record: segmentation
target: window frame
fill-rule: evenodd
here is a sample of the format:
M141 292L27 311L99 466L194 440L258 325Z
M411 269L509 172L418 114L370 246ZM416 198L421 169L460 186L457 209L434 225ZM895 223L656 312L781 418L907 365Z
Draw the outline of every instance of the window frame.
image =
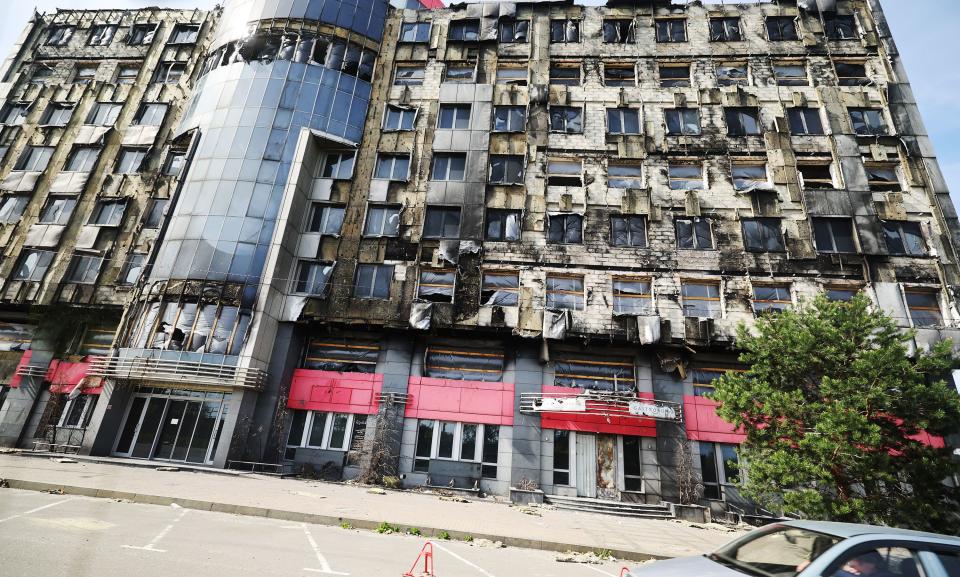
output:
M719 319L723 318L722 282L718 280L717 281L702 279L681 279L681 306L684 318L706 318ZM698 286L715 288L717 296L690 296L685 294L687 286ZM706 307L705 311L698 310L694 312L706 312L709 314L703 315L697 315L687 314L692 311L692 307L688 307L688 301L695 301L698 303L717 303L702 305Z
M415 294L417 300L439 303L445 303L450 304L454 303L457 285L457 273L456 269L444 268L420 267L417 279ZM424 288L431 288L438 289L436 294L424 293L420 290ZM425 275L435 275L439 278L433 280L438 282L425 282ZM444 277L442 280L438 277Z
M97 284L105 258L94 255L82 254L77 253L71 259L63 282L69 283L91 285ZM92 272L92 279L90 276Z
M476 83L477 77L477 62L446 62L444 65L442 83ZM451 70L468 71L470 76L451 75Z
M135 84L142 70L141 64L121 63L117 68L114 80L117 84ZM125 71L129 71L134 70L135 74L124 73Z
M771 67L773 74L773 78L777 86L797 87L798 86L811 86L809 69L806 61L784 60L772 62ZM792 69L795 68L800 68L803 72L802 76L780 74L787 69Z
M79 430L83 430L88 426L100 395L80 393L77 397L71 399L66 395L64 395L65 402L60 415L57 421L57 427L62 429ZM75 424L69 424L75 414L75 409L79 403L83 403L76 420Z
M908 286L903 286L903 301L910 322L910 326L914 328L925 328L946 326L946 319L943 309L941 299L940 290L931 288ZM934 304L925 306L919 305L911 305L910 299L909 295L924 295L929 296ZM914 311L925 311L924 314L935 313L936 319L931 320L927 319L915 318Z
M811 227L813 235L813 241L817 252L823 254L858 254L858 244L857 233L852 218L848 217L834 217L824 216L822 217L811 217ZM832 223L842 223L846 223L850 236L852 245L850 250L840 250L837 246L837 239L835 225ZM829 228L831 247L821 247L817 240L819 235L817 224L824 223L830 223Z
M881 220L880 224L883 232L884 241L890 255L899 256L918 257L927 256L929 253L929 244L924 236L922 223L917 221L905 220ZM902 251L894 251L891 247L890 237L895 235L891 232L895 232L902 249ZM914 243L908 242L908 238L912 236L919 239L920 250L913 250ZM915 227L915 231L906 231L908 225L910 228Z
M493 108L492 123L491 131L497 133L514 133L525 132L526 128L527 114L527 107L523 105L495 105ZM506 121L506 127L498 129L498 110L504 110L507 112ZM522 111L522 118L520 127L512 127L516 116L512 113L518 110Z
M506 19L498 23L498 40L500 43L513 44L522 44L529 43L530 27L530 20L526 19ZM518 39L518 29L521 25L525 27L526 31L522 34L522 39ZM510 31L509 39L504 39L506 29Z
M746 107L724 107L724 117L727 128L727 137L739 137L762 136L764 129L760 107ZM756 131L750 131L744 121L744 117L749 119L756 125ZM749 113L755 112L755 117Z
M824 36L831 41L843 41L858 40L859 36L855 14L843 14L831 13L823 16L823 24ZM841 34L849 23L850 35L838 34L839 31Z
M527 86L529 82L529 66L522 63L512 62L498 62L495 74L494 83L499 84L508 85ZM508 71L518 71L516 75L506 73Z
M410 154L386 152L377 152L376 161L373 177L374 180L386 180L390 182L408 182L409 178L412 161ZM388 158L390 163L389 175L385 177L378 176L381 171L380 167ZM398 161L402 161L406 160L406 168L403 174L399 178L396 174Z
M875 137L878 136L890 136L891 134L884 109L871 107L849 107L848 112L851 123L851 128L857 136ZM874 118L879 121L879 125L872 124L870 121Z
M397 204L383 203L371 203L367 205L366 213L364 217L363 238L396 238L400 236L400 217L402 210L402 206ZM383 218L379 220L378 232L372 233L370 228L374 210L382 210ZM385 234L390 231L389 227L389 223L392 217L393 211L395 211L397 218L397 230L396 234Z
M154 126L159 127L163 125L169 111L169 104L161 102L143 102L138 109L134 117L132 125L139 126ZM157 110L163 110L159 115L159 121L155 117L158 115Z
M581 311L585 310L586 301L585 284L585 275L546 273L545 294L544 305L546 309L555 310L564 310ZM551 281L557 279L563 279L575 282L579 280L580 290L571 290L550 288ZM563 296L559 301L551 295L562 295L572 297L573 301L572 306L568 306Z
M398 33L397 44L424 44L430 42L432 35L432 22L402 22ZM412 28L414 31L413 39L404 39L404 33L408 27ZM419 31L423 29L426 26L426 33L425 38L421 38Z
M657 75L659 87L664 88L691 88L692 62L658 62L657 67ZM686 70L686 77L680 77L664 76L663 72L668 69L673 70Z
M419 112L419 108L412 108L404 107L394 104L387 104L384 109L384 115L381 130L384 132L401 132L412 131L416 129L416 123ZM398 123L397 127L390 126L388 123L390 118L391 111L395 111L399 112ZM403 122L409 114L412 117L408 128Z
M764 22L767 34L768 41L777 42L796 41L800 40L797 28L797 16L790 16L770 15L765 17ZM777 22L777 35L772 34L771 22ZM784 30L788 28L783 25L789 21L789 28L792 32L788 34L784 34Z
M186 74L187 63L182 61L166 60L158 63L155 69L155 72L150 83L159 84L177 84Z
M467 171L468 155L466 152L434 152L429 180L437 182L462 182L466 180ZM455 164L462 160L462 166L457 172ZM459 177L454 176L459 172Z
M117 24L96 24L91 27L86 43L87 46L109 46L115 37L119 27ZM105 33L109 31L109 35L104 39Z
M583 244L583 235L584 215L577 213L566 212L568 213L548 213L547 220L546 240L547 244L570 245L578 245ZM551 224L556 218L559 222L561 218L563 223L561 230L560 240L551 240L551 232L552 228ZM567 222L568 219L579 219L578 235L577 240L571 240L571 236L566 233L571 229Z
M382 263L358 263L356 269L353 285L353 289L352 294L353 298L369 300L389 300L392 292L392 285L394 281L395 265ZM361 277L361 271L366 269L372 269L372 283L369 290L363 294L359 293L360 288L359 281ZM387 288L387 294L380 296L377 292L377 283L385 273L389 277L386 284Z
M654 18L655 38L656 43L683 43L688 42L687 27L687 18L684 17L680 18ZM680 23L682 34L677 35L673 25ZM666 36L661 36L661 23L667 25ZM682 39L675 39L675 36L682 36Z
M575 18L552 18L550 21L550 44L558 43L561 44L580 43L582 40L582 20ZM562 29L563 35L563 40L556 39L555 30L555 26L561 23L566 27L571 25L575 28L576 40L570 40L567 28Z
M68 224L80 199L75 195L50 194L46 200L39 213L37 223L44 224L64 226ZM49 218L48 211L57 211L52 215L55 218ZM55 204L62 202L62 206L58 208Z
M460 18L451 20L448 25L447 38L447 42L476 42L480 41L480 34L481 24L479 18Z
M607 134L620 136L633 135L643 135L643 117L641 109L628 107L615 107L613 108L606 108L606 116ZM636 116L636 131L630 131L628 121L630 116ZM614 129L615 123L619 123L619 130Z
M316 297L324 297L330 290L330 285L336 263L332 261L321 261L298 259L295 272L296 276L292 280L291 293ZM319 290L312 290L317 288L319 282Z
M438 108L436 130L469 130L471 127L472 105L468 103L440 103ZM444 119L445 113L449 114L450 126L444 126ZM464 119L462 113L466 112L465 126L460 126Z
M47 169L54 152L55 147L49 146L44 146L28 145L22 151L14 166L13 171L30 172L42 172Z
M76 107L71 103L51 101L45 109L40 123L42 126L59 127L65 127L71 121ZM66 112L66 118L61 118L64 112Z
M733 476L724 457L724 448L738 447L733 444L708 441L698 441L699 448L698 455L700 459L701 476L700 481L704 488L704 499L712 501L727 501L727 488L735 486L731 478L736 476L736 472ZM709 481L703 476L705 452L710 452L713 464L713 477L717 481ZM739 455L736 460L739 464ZM715 493L709 491L715 489Z
M636 20L629 18L603 18L601 25L601 36L604 44L635 44L637 39L636 28ZM621 37L622 27L626 25L626 33ZM608 34L611 30L616 36L612 40Z
M285 447L289 449L304 448L308 449L336 451L345 453L350 451L350 446L354 433L355 419L356 415L352 413L346 413L306 410L306 415L301 435L300 444L294 444L290 442L289 433ZM333 436L334 420L340 417L346 418L342 447L334 447L330 444ZM323 416L323 420L321 436L321 442L318 446L310 444L315 423L319 415Z
M614 315L652 315L656 313L653 289L653 277L632 277L617 275L613 275L611 279L612 301L612 307ZM627 292L622 289L623 284L646 284L646 292ZM638 301L639 306L623 307L622 304L626 304L622 299ZM618 288L619 282L622 288Z
M425 79L426 68L425 64L411 63L396 63L393 73L393 86L423 86ZM410 76L401 77L401 71L412 72Z
M166 45L187 45L196 44L199 38L201 28L201 24L197 23L177 23L172 29ZM180 38L186 31L186 39Z
M780 312L788 308L793 305L792 291L792 287L790 283L760 283L752 285L751 307L756 317L769 312ZM757 289L776 289L775 298L758 298ZM785 289L788 299L784 299L781 293Z
M633 87L637 86L638 75L635 64L627 63L609 63L605 62L603 65L603 84L607 87ZM626 70L631 72L632 74L628 76L612 76L608 73L614 70Z
M740 16L717 16L709 18L708 25L709 38L710 42L739 42L745 40L743 30L742 22ZM722 25L722 29L718 30L716 26L718 23ZM731 22L735 22L735 26L730 27Z
M98 146L76 145L71 150L64 164L63 172L91 173L96 167L103 149ZM80 162L80 166L74 166L75 162Z
M88 84L94 82L96 79L96 75L99 70L99 63L83 62L78 62L74 64L73 73L71 77L71 83L76 84Z
M340 237L345 216L346 205L343 203L339 203L324 201L312 202L306 223L305 232L319 234L322 236L329 236ZM330 229L331 218L331 214L335 214L339 210L339 222L335 230ZM338 221L335 217L333 222Z
M415 430L414 455L412 469L413 473L429 473L429 461L436 460L477 463L481 464L481 479L497 479L496 472L499 465L498 457L497 462L487 461L485 452L488 428L497 428L497 453L499 457L500 437L500 425L436 419L417 419ZM440 457L441 431L445 425L453 425L453 435L450 456ZM463 449L463 432L464 426L475 427L474 446L474 454L465 458L462 453ZM430 433L430 445L426 455L421 455L422 449L428 449L420 446L421 436L421 424L429 423ZM492 476L489 467L494 467Z
M526 172L526 157L523 155L507 154L492 154L488 156L489 167L487 183L489 184L503 186L514 186L521 185L525 182ZM494 180L494 159L500 160L505 163L503 170L503 178L500 180ZM519 162L520 168L519 174L512 170L511 163ZM512 178L517 178L517 180L509 180Z
M518 270L509 270L493 269L491 270L483 270L481 276L480 299L480 306L487 306L515 307L519 306L520 282ZM487 275L492 277L509 278L516 281L512 286L503 287L498 285L492 285L487 283ZM508 293L508 301L506 304L493 302L497 293Z
M715 250L715 244L711 220L703 217L674 217L674 226L678 250ZM679 225L684 222L690 222L691 242L692 246L687 247L683 245L680 233L681 233ZM708 233L710 243L708 247L700 246L700 242L702 235L697 232L703 232L703 225Z
M100 198L97 201L87 221L87 226L112 227L119 227L123 224L123 220L127 209L127 200L124 198Z
M823 120L821 114L819 107L813 107L805 106L803 107L791 107L787 108L787 118L791 136L821 136L825 135ZM814 127L812 121L815 121L816 125Z
M836 180L836 176L833 169L834 164L833 161L825 162L820 161L818 162L797 162L797 171L802 190L835 190L838 188ZM830 175L830 180L828 183L825 179L819 178L815 178L809 179L803 175L803 168L805 166L822 168L826 167L827 171ZM808 183L814 184L816 186L809 186Z
M424 220L421 238L428 239L459 239L461 234L462 224L462 215L463 211L461 206L453 205L427 205L424 211ZM428 224L431 220L431 214L435 218L438 213L440 218L439 225L441 230L428 232ZM452 235L448 235L449 220L455 216L456 232Z
M779 253L786 252L786 247L783 233L782 222L783 218L769 217L741 218L741 232L743 237L744 247L747 252L756 253ZM761 246L754 246L748 242L749 235L747 229L748 224L755 225L760 236ZM775 243L776 248L770 248L771 241ZM774 235L774 225L776 234Z
M663 109L664 117L665 134L668 136L698 136L702 135L702 129L700 112L700 108L682 107L677 107ZM686 130L689 120L688 115L692 112L696 121L696 132ZM671 130L671 115L676 115L675 121L680 128L680 132L675 132Z
M578 62L551 61L550 63L548 84L555 86L581 86L583 82L583 67L582 63ZM555 74L563 70L576 70L576 77L564 75Z
M648 237L649 233L648 226L648 219L646 215L636 214L611 214L609 218L610 226L610 246L616 247L639 248L649 248ZM616 238L615 231L616 227L614 223L617 220L623 220L623 229L627 235L626 244L616 242ZM639 243L634 243L634 228L632 225L636 220L642 223Z
M55 253L51 251L47 250L31 248L24 248L19 254L14 268L10 274L10 279L15 281L30 282L43 282L45 277L53 263ZM28 269L29 273L25 277L20 274L27 264L27 260L33 255L37 255L36 261L33 266Z
M129 175L143 172L149 150L148 148L140 147L121 147L118 152L116 163L112 169L115 174ZM128 159L128 155L133 155L135 162L131 163Z
M497 242L519 242L522 238L522 210L516 209L492 208L487 207L485 211L484 228L484 239L488 241ZM494 220L495 215L500 224L499 233L492 236L490 227ZM511 217L516 221L516 235L513 236L508 233Z
M730 60L718 63L714 65L714 72L718 86L750 86L751 82L750 65L748 61ZM743 68L743 76L738 78L730 75L728 71L726 74L720 74L722 69L729 71Z

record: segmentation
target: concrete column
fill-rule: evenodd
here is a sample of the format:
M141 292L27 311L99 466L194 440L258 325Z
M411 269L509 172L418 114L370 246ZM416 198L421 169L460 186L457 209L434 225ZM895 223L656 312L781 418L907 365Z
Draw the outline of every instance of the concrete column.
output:
M519 482L527 479L539 483L541 475L541 420L539 415L526 415L520 413L520 393L541 393L544 378L543 369L539 359L539 343L535 341L517 341L515 347L516 354L514 416L514 425L512 429L512 441L511 483L514 487Z
M112 452L114 443L119 433L133 390L129 387L121 387L114 381L108 380L104 383L102 392L89 422L80 453L99 456L107 456Z
M653 455L647 452L648 444L644 442L644 469L646 475L648 461L657 466L660 473L659 486L659 496L662 501L679 502L680 498L679 485L676 472L678 460L678 443L686 441L686 430L682 424L658 421L657 426L656 451ZM676 373L665 374L659 371L654 364L652 384L656 399L683 404L683 384ZM652 492L654 488L654 483L648 483L648 488ZM656 362L651 356L651 364Z
M0 447L17 447L28 441L28 436L32 433L27 426L35 412L43 409L44 404L38 403L44 388L44 377L22 377L19 388L11 388L0 410ZM62 327L57 321L49 320L38 325L31 344L32 354L29 365L47 367L55 356L59 334Z

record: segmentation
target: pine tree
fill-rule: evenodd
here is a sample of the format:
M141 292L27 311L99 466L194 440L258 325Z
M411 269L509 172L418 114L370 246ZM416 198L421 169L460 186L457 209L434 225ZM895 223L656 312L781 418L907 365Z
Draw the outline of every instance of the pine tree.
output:
M745 372L730 372L718 381L713 398L722 404L717 413L726 420L742 428L747 437L740 449L742 492L764 506L810 518L872 523L960 534L960 490L943 482L960 472L949 448L937 448L917 440L926 433L943 436L960 431L960 394L945 382L954 363L951 341L944 341L909 359L906 345L912 335L899 329L890 317L871 308L869 300L861 294L849 302L834 302L822 297L791 310L762 316L751 330L741 325L738 336L740 359L749 369Z

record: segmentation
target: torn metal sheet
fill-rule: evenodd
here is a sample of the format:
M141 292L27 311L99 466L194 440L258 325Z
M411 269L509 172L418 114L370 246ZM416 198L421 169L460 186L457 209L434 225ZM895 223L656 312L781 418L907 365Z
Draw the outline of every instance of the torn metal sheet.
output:
M50 248L58 246L62 235L66 227L61 225L35 224L29 228L24 241L25 246Z
M303 310L307 303L309 297L301 296L288 296L286 302L284 318L280 320L287 322L295 322L299 320Z
M51 182L49 192L54 193L78 193L82 192L89 178L91 173L87 172L67 172L63 171L56 174Z
M434 303L430 302L415 301L411 303L409 323L412 328L420 330L426 330L430 328L433 307Z
M90 145L97 144L103 145L106 135L114 128L110 126L104 126L82 125L77 130L75 140L75 144L86 144Z
M817 11L832 12L836 11L836 0L798 0L797 4L801 9L809 11Z
M22 192L29 191L33 191L39 178L43 174L39 172L13 171L0 182L0 189L7 191Z
M95 247L101 227L88 225L81 228L80 232L78 233L75 245L77 248L86 249L92 249Z
M459 254L475 254L479 253L482 247L478 241L469 240L459 241Z
M439 250L439 255L442 260L448 263L456 265L459 261L459 256L462 252L460 248L461 242L462 241L456 240L445 239L440 241Z
M566 333L569 327L569 319L570 321L569 311L565 310L559 311L545 310L543 320L543 338L548 339L561 340L566 337Z
M122 144L126 146L146 146L153 145L159 133L160 126L132 126L124 134Z
M660 317L656 315L642 315L636 317L638 336L641 343L645 345L659 343L661 336L661 324Z

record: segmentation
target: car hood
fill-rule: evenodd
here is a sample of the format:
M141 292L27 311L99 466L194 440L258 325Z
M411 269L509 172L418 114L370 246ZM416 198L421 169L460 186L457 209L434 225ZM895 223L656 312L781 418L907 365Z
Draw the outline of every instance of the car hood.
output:
M650 563L631 569L630 576L635 577L745 577L746 574L729 568L713 561L704 556L697 556L672 559Z

